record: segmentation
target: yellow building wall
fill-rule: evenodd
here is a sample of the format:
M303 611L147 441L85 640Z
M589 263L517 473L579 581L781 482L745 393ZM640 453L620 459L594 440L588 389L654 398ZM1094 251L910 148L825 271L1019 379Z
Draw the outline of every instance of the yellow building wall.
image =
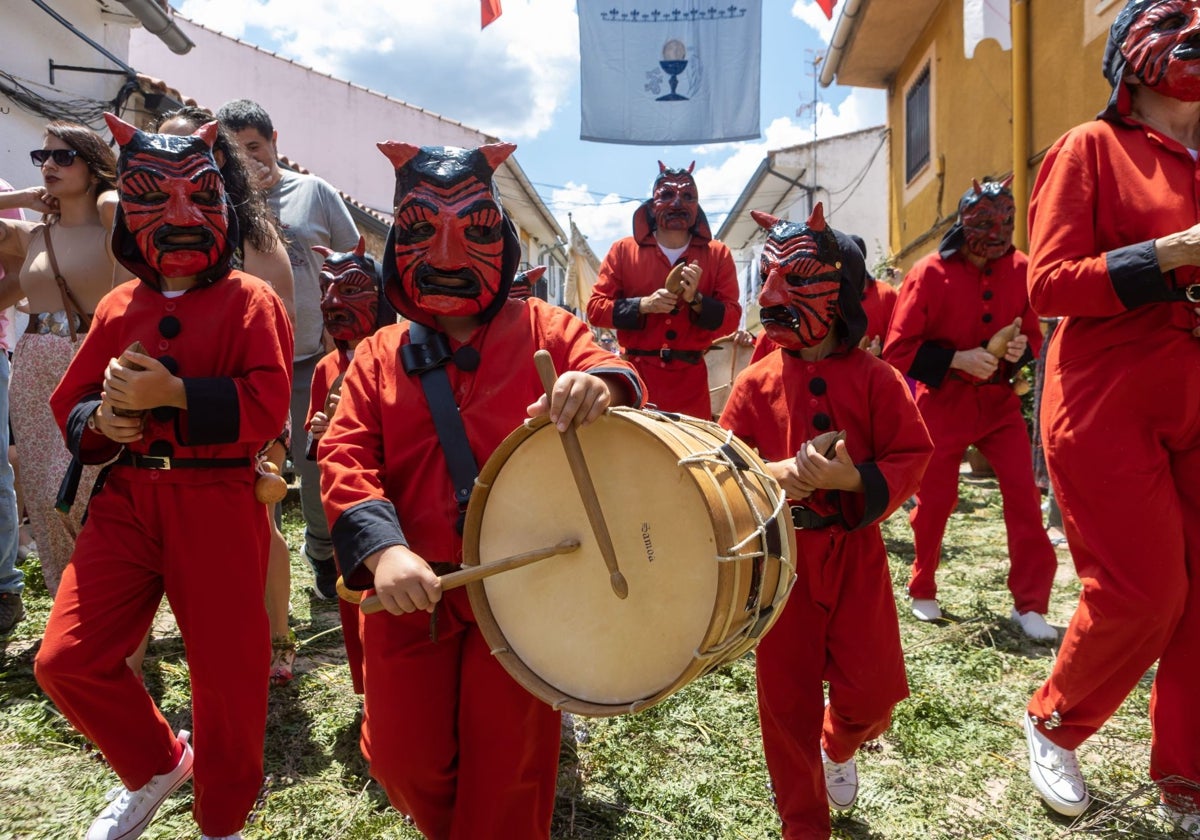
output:
M974 179L1001 178L1013 173L1013 116L1012 50L1002 50L994 39L978 43L970 60L963 51L963 0L943 0L900 67L888 92L888 121L892 128L890 197L891 203L890 243L895 264L902 272L934 249L955 218L959 199ZM1031 187L1044 151L1070 127L1095 116L1106 103L1110 89L1099 70L1108 26L1125 0L1058 0L1029 3L1031 150L1028 173ZM911 181L905 178L905 95L927 63L931 69L931 161Z

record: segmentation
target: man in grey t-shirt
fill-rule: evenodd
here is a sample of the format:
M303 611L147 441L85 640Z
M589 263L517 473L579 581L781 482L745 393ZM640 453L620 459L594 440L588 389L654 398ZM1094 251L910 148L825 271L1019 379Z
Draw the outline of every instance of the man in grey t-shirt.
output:
M279 168L276 132L267 112L252 100L236 100L223 106L216 116L238 142L282 227L294 277L296 318L291 414L293 440L303 440L314 366L324 353L319 279L322 257L311 249L316 244L343 252L353 251L360 235L337 190L318 177ZM317 594L325 598L335 597L336 570L328 526L321 503L319 474L316 462L293 454L293 461L300 480L301 505L306 527L304 551L314 569Z

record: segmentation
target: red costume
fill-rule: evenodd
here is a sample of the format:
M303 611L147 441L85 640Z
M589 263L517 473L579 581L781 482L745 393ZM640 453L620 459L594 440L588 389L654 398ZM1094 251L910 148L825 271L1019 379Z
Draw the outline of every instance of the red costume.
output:
M465 589L449 590L436 605L437 641L430 640L430 618L422 612L363 615L365 705L361 745L372 772L397 808L412 816L419 830L433 839L548 838L554 801L560 729L560 714L519 686L492 655L474 619ZM422 345L427 350L444 340L445 370L475 463L482 465L505 437L526 419L526 408L544 392L531 357L538 348L549 350L558 371L588 371L617 378L640 403L642 386L630 366L596 344L584 322L537 299L513 300L507 296L520 252L514 231L490 195L491 172L515 147L500 144L472 151L391 144L382 145L397 168L397 209L384 268L385 291L397 310L427 327L444 323L439 315L478 315L478 324L464 342L442 334ZM462 563L462 539L456 527L466 503L457 495L418 368L407 373L401 356L429 364L412 340L410 324L385 328L357 346L332 424L318 445L323 495L340 568L348 587L368 590L374 583L368 561L391 546L407 546L428 563L442 567Z
M961 224L954 226L940 250L916 262L901 287L884 346L883 358L917 382L916 401L935 446L909 518L913 529L916 554L908 590L912 599L936 599L936 576L946 524L958 501L959 465L968 446L974 444L993 466L1001 490L1011 566L1008 581L1016 612L1045 614L1058 560L1042 525L1039 491L1034 483L1030 442L1019 400L1008 383L1009 366L1002 360L994 375L984 380L950 367L957 351L984 347L998 330L1021 317L1021 333L1027 337L1026 358L1036 355L1042 339L1036 315L1030 307L1025 287L1026 256L1011 247L1011 219L1005 247L992 243L981 268L968 260ZM981 187L1003 195L997 184Z
M1200 32L1200 16L1195 3L1130 3L1112 25L1105 68L1116 92L1101 119L1074 128L1049 149L1036 182L1030 209L1031 242L1030 295L1035 309L1045 316L1064 316L1049 347L1041 416L1047 462L1083 591L1049 678L1032 697L1027 710L1037 733L1063 749L1074 750L1106 722L1157 660L1150 703L1151 739L1150 772L1168 803L1200 824L1200 719L1195 708L1200 686L1200 429L1200 341L1193 334L1200 269L1193 264L1163 271L1155 241L1200 224L1200 193L1194 154L1176 139L1131 115L1131 87L1121 82L1127 70L1170 98L1194 103L1200 96L1195 84L1196 60L1173 57L1173 44L1194 42ZM1172 74L1186 67L1185 83L1171 84Z
M125 660L144 637L164 592L168 597L186 647L192 691L192 719L200 744L194 755L195 818L205 835L231 835L241 828L261 788L268 685L263 678L272 654L264 604L268 524L254 495L254 455L284 424L290 396L292 333L281 299L261 280L227 269L229 250L222 226L198 225L206 237L191 255L168 230L181 228L187 190L199 190L194 202L210 216L226 201L214 163L191 147L196 138L144 134L109 120L121 145L121 202L113 248L140 278L117 287L101 300L88 335L52 397L51 406L73 452L86 464L99 464L119 456L98 488L51 612L35 665L38 682L72 724L98 747L130 792L174 768L186 750ZM187 407L132 405L144 414L141 437L123 446L101 431L117 398L109 364L137 339L146 349L147 362L182 380ZM178 297L163 291L174 265L200 278ZM159 200L176 204L125 224L126 203L142 212ZM117 799L92 827L116 818Z
M733 332L741 320L737 274L731 253L725 244L713 239L706 219L695 200L695 185L688 170L668 170L660 165L660 175L655 185L655 198L640 206L634 215L634 235L615 241L604 260L587 306L588 321L594 326L616 329L618 342L648 387L647 399L660 409L706 419L712 416L703 352L717 339ZM673 265L695 264L701 271L698 288L700 305L691 307L682 296L671 312L639 312L642 298L662 289ZM663 251L656 230L690 231L685 251L673 263ZM688 205L681 208L680 195L688 198Z
M801 500L792 499L797 542L798 580L781 617L756 650L756 664L762 737L785 840L830 836L830 822L820 747L834 763L850 762L860 746L888 729L892 707L909 695L887 557L879 526L915 489L933 447L906 384L893 368L857 347L864 323L860 309L839 305L836 342L828 356L806 360L798 349L786 349L750 366L736 381L719 422L757 450L766 462L790 460L816 435L834 429L845 431L848 457L861 477L863 492L819 488ZM785 247L808 229L777 220L764 251L764 264L781 265L763 285L764 325L777 337L780 318L768 305L784 274L803 271L815 261L795 258ZM840 281L819 293L822 299L857 297L863 274L862 260L825 255L819 261L842 269L826 273ZM819 328L809 338L792 342L802 350L824 340ZM829 681L829 705L823 707L822 682ZM844 254L849 240L835 233ZM762 225L772 217L756 214Z

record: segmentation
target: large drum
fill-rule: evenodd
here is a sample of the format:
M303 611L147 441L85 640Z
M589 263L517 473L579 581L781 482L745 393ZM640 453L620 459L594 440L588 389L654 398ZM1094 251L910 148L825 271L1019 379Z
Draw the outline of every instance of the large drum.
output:
M500 662L526 689L555 707L582 715L605 716L640 710L660 701L695 678L748 652L779 616L795 576L795 539L784 496L755 453L730 433L707 421L618 407L577 432L629 595L617 597L557 431L544 417L526 423L505 440L482 469L467 512L464 533L464 566L486 564L572 538L582 542L578 550L468 584L469 598L482 631Z
M729 398L734 380L749 364L755 349L753 345L748 346L740 344L731 336L726 336L713 343L704 353L704 360L707 370L711 412L714 419L719 417Z

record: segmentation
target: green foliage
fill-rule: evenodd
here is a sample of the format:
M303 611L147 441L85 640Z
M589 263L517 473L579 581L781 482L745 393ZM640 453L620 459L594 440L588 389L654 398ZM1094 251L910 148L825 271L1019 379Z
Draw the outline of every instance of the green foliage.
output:
M1144 838L1168 836L1153 810L1155 791L1147 780L1149 678L1143 682L1108 725L1079 752L1098 804L1073 824L1044 810L1028 782L1020 720L1026 699L1049 672L1054 647L1029 641L1008 621L1007 550L995 481L963 480L961 503L947 534L939 595L949 619L944 626L922 625L910 616L903 594L912 557L911 533L902 511L884 526L912 693L896 710L891 730L858 754L862 791L855 810L834 818L834 837L862 840L1046 840L1065 837ZM665 702L638 714L599 719L568 719L552 835L563 840L762 840L780 837L759 739L752 653L685 687ZM358 748L360 701L353 693L341 646L336 606L309 594L311 572L299 558L302 527L294 505L285 509L285 533L293 550L292 623L298 638L297 678L288 686L271 690L265 759L268 778L245 835L248 840L417 840L420 836L390 805L370 776ZM0 650L0 840L56 840L81 836L117 779L39 691L31 665L50 604L33 559L26 564L28 617ZM190 722L186 665L181 644L164 608L146 662L146 684L173 725ZM195 837L190 785L167 802L143 837L161 840ZM1069 620L1079 590L1064 548L1050 618L1060 628Z

